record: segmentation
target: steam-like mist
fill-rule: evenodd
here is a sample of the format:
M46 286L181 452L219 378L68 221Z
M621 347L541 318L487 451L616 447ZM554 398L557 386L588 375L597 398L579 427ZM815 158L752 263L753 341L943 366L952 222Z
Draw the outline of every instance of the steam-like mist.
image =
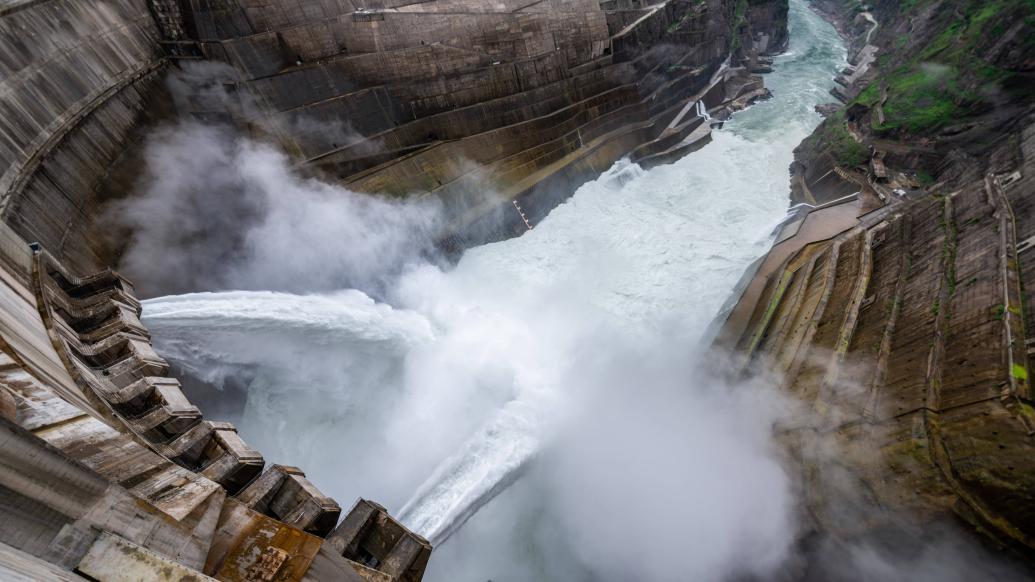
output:
M722 366L701 366L699 362L681 361L662 344L630 348L589 377L577 417L560 440L554 455L547 457L540 475L558 524L570 541L579 564L596 580L712 580L771 575L786 561L794 541L797 527L791 481L781 465L772 437L772 422L790 413L789 405L774 395L767 381L734 385L711 373Z
M208 390L244 390L229 419L268 460L301 466L320 488L347 506L357 496L373 497L419 532L439 542L427 580L718 580L787 578L801 526L794 486L772 433L796 412L764 379L732 383L720 355L706 353L707 329L747 265L767 250L771 228L784 216L791 150L819 122L811 107L823 100L845 55L834 30L793 0L791 52L767 80L776 98L738 115L706 148L681 161L646 172L624 160L579 191L523 237L469 250L452 270L425 260L440 209L426 202L376 200L298 176L273 148L214 128L188 124L159 133L148 144L148 175L141 193L118 210L137 230L123 268L147 289L238 289L145 301L145 320L161 353ZM874 579L892 559L867 545L848 550L861 579Z
M228 126L189 122L155 132L146 143L147 172L141 184L142 192L115 207L111 213L134 228L132 241L120 267L138 282L143 294L211 289L269 289L301 292L324 291L354 287L378 293L406 262L431 249L440 218L439 206L431 197L422 202L392 200L356 194L323 182L300 177L290 166L288 158L272 145L237 136Z
M448 273L431 264L412 268L399 277L387 298L393 307L373 302L356 291L316 296L247 292L190 295L147 302L147 319L163 354L213 382L226 372L254 376L239 423L246 438L259 449L304 466L316 483L341 500L373 493L411 527L438 542L459 528L454 546L469 556L445 558L441 579L468 579L468 573L447 573L444 569L470 567L523 579L541 579L533 572L475 563L483 542L465 535L464 522L514 480L527 477L548 498L545 522L580 541L556 568L601 576L630 571L637 555L653 557L652 579L672 579L677 571L720 579L720 572L761 572L781 561L793 540L793 498L770 439L771 425L785 409L763 382L747 390L707 376L697 359L703 332L748 263L765 249L766 234L738 248L724 248L732 234L766 233L781 214L782 200L763 204L765 192L721 207L709 202L709 190L673 192L670 186L687 168L649 172L623 163L583 189L522 238L472 250ZM672 526L690 532L688 537L629 537L627 532ZM761 558L753 565L736 566L735 548L755 547ZM675 570L691 542L699 549L692 564ZM717 140L730 148L748 148L750 143L725 135ZM720 188L721 172L709 183ZM565 578L552 569L547 579ZM711 529L727 523L720 536Z
M209 216L196 231L166 224L138 231L125 265L136 279L157 288L222 288L321 291L352 286L378 293L380 304L361 291L300 295L259 291L188 295L147 301L145 315L160 351L192 376L218 386L231 376L246 384L247 400L234 419L249 442L273 460L301 465L321 488L338 499L374 496L416 530L438 541L455 534L429 572L431 579L575 579L582 578L719 579L738 574L765 574L783 561L794 539L793 495L769 434L785 407L765 386L732 387L697 361L705 330L748 264L765 251L771 227L783 216L791 141L806 136L813 118L770 130L788 141L770 149L730 132L717 133L714 144L687 160L647 173L624 161L588 185L523 237L469 251L450 272L421 260L437 211L411 202L380 202L296 176L271 148L206 127L183 126L151 140L145 193L121 210L141 227L157 216ZM534 518L534 527L481 535L493 515L504 525ZM563 532L565 551L540 544L544 536ZM767 171L751 173L749 185L733 180L748 163ZM800 104L789 101L769 115L791 112ZM750 548L756 559L742 564L741 548Z

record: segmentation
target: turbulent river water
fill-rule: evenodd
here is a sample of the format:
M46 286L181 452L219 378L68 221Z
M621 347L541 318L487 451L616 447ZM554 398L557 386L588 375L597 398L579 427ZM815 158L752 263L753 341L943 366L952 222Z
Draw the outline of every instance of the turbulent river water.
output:
M302 466L313 482L347 507L360 495L377 500L414 530L438 542L428 580L720 579L744 573L763 574L784 558L794 533L789 487L768 436L772 418L764 391L722 386L699 360L708 327L748 265L766 251L773 228L786 214L791 151L821 120L812 107L828 100L832 80L846 55L837 33L798 0L791 0L791 46L765 81L775 97L738 114L713 136L712 143L678 162L648 170L620 161L521 237L469 250L452 270L418 262L405 270L378 302L357 289L308 295L261 291L199 293L146 300L144 315L159 350L187 376L235 395L211 400L215 415L235 422L246 440L272 461Z

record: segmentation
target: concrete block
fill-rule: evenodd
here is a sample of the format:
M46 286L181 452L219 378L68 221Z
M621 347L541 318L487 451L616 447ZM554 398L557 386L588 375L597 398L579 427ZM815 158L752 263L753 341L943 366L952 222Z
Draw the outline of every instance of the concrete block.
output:
M101 582L138 582L142 580L150 580L158 582L193 582L216 581L214 579L131 542L108 533L102 533L77 566L77 570L83 574Z

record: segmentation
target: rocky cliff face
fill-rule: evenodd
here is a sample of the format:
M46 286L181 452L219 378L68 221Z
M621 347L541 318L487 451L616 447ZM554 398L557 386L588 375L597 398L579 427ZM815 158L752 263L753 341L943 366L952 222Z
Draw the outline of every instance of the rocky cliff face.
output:
M853 66L840 77L835 96L846 105L799 149L794 174L805 178L815 200L829 200L840 191L837 184L823 184L819 178L835 165L847 169L868 165L872 148L887 169L905 172L896 184L914 187L930 186L936 182L972 181L990 171L1000 173L1020 165L1019 137L1030 123L1035 101L1032 79L1035 74L1035 52L1032 3L1021 0L988 3L960 1L876 2L868 12L860 4L827 0L816 5L837 21L841 30L850 37ZM796 199L805 200L809 197L800 187L795 190Z
M962 0L860 3L825 0L814 3L850 38L850 67L844 71L833 94L841 102L822 109L828 119L797 149L792 171L793 200L818 207L785 231L757 278L766 285L757 302L744 303L746 326L732 320L726 329L750 362L778 371L787 389L803 398L813 410L808 429L788 430L787 440L803 459L803 476L817 529L845 537L911 532L906 538L924 538L917 524L938 520L960 524L1030 559L1035 549L1035 428L1028 374L1033 365L1031 292L1035 287L1035 257L1029 254L1035 227L1032 187L1035 182L1035 45L1035 6L1025 1L973 2Z

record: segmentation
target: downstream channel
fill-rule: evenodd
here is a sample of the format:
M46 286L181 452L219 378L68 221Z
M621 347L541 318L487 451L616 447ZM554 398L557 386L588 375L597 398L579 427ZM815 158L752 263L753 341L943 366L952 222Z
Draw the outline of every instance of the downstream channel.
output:
M791 0L789 49L765 80L774 97L734 116L706 147L675 163L647 170L619 161L521 237L469 250L452 270L414 262L375 300L358 289L316 294L251 291L188 294L146 300L144 316L160 352L192 380L223 390L204 407L207 415L234 421L247 441L271 462L290 462L304 468L312 482L347 508L357 496L376 500L416 531L438 542L427 580L723 579L731 575L768 573L785 559L794 535L793 496L769 433L781 403L762 386L727 386L710 374L717 362L700 362L708 328L748 265L767 251L773 227L786 215L792 150L821 120L812 107L830 100L831 80L845 63L845 49L833 28L809 10L804 0Z

